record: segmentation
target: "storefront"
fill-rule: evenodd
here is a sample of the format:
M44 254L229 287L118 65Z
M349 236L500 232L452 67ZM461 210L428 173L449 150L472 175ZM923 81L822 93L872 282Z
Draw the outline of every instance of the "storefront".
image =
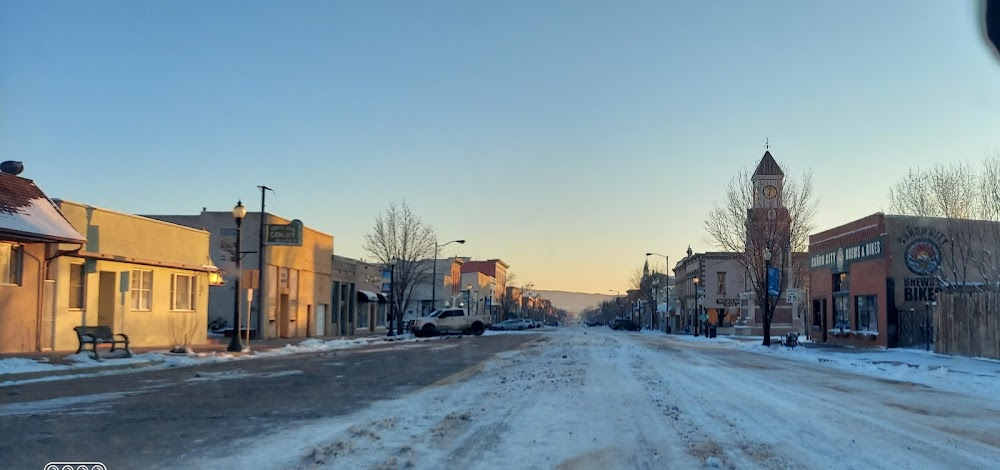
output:
M810 236L809 255L811 306L810 314L812 338L818 341L865 347L918 347L928 345L933 339L929 326L933 324L934 306L938 289L953 270L949 259L958 259L947 255L955 248L952 239L955 234L982 222L935 218L876 214ZM974 275L961 281L975 281Z

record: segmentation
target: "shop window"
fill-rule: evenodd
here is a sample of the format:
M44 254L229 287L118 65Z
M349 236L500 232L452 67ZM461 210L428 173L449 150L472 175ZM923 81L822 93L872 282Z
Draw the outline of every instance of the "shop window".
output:
M371 309L371 303L363 303L361 307L358 312L357 319L357 329L369 329L369 320Z
M856 296L856 304L855 323L857 326L857 330L861 331L878 332L877 296Z
M833 292L845 292L849 291L849 273L841 273L833 275Z
M387 304L379 304L376 310L376 327L382 327L386 326L386 320L388 312Z
M834 296L834 323L833 327L836 329L846 330L850 330L851 326L849 317L850 313L850 296Z

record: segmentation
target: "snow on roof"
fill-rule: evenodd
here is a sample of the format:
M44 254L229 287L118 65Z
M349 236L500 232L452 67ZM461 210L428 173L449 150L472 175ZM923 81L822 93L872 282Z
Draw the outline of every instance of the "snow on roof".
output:
M12 238L29 241L82 243L87 241L66 219L49 198L31 180L0 172L0 233Z

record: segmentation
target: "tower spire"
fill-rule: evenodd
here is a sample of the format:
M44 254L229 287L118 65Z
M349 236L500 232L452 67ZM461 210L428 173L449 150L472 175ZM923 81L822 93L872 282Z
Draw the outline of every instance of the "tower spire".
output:
M766 138L765 146L765 150L769 150L769 138Z

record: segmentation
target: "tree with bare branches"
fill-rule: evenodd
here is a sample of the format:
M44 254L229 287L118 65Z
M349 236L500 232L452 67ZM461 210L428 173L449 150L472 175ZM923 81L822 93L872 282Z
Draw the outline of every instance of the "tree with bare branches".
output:
M653 263L651 266L648 259L642 268L636 267L629 274L627 281L627 285L630 291L635 291L638 298L644 306L642 315L646 316L649 322L644 322L643 327L651 326L655 328L660 325L655 324L656 312L656 294L654 286L654 278L659 282L664 282L664 289L667 285L665 280L667 271L666 267L661 263Z
M892 186L889 193L889 209L891 213L919 217L935 217L948 218L943 223L943 230L949 241L941 247L945 259L944 268L936 275L942 286L963 285L971 281L985 281L989 284L1000 282L1000 151L992 151L978 166L966 163L938 163L926 169L913 168Z
M391 287L392 305L398 333L403 333L402 319L411 302L414 290L419 283L427 281L430 276L431 265L436 237L432 229L419 218L404 200L401 204L391 203L386 211L378 215L371 230L364 238L364 249L373 256L382 264L393 269L393 282Z
M502 289L502 293L498 303L501 321L506 319L512 314L518 311L525 293L533 288L533 283L528 282L521 285L516 274L509 271L506 275L505 283Z
M724 200L716 203L704 224L709 239L717 248L734 254L745 270L749 285L763 314L763 345L769 346L771 325L775 309L786 287L794 287L805 278L801 273L806 267L793 262L793 253L807 250L809 233L814 229L813 221L818 204L814 198L811 173L806 171L798 178L788 180L768 150L754 174L744 169L729 181ZM777 295L769 295L767 280L768 267L779 268L780 279L792 282L780 282ZM770 254L770 261L765 259L765 252Z

